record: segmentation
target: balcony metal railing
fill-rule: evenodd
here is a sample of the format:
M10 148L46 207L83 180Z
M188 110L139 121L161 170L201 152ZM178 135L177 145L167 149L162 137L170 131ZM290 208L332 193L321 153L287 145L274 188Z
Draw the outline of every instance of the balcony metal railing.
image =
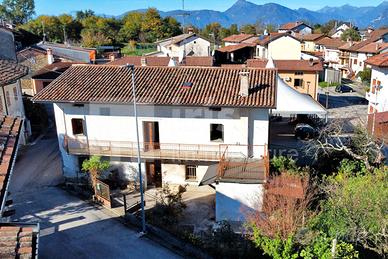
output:
M259 154L265 154L265 145L252 145L254 146L234 144L230 145L226 144L192 144L170 143L150 143L140 142L140 151L142 159L160 159L183 160L219 161L223 155L228 158L237 158L244 159L256 153ZM64 142L64 147L68 153L76 155L94 155L120 157L137 157L137 142L123 141L111 141L97 140L77 139L66 136Z

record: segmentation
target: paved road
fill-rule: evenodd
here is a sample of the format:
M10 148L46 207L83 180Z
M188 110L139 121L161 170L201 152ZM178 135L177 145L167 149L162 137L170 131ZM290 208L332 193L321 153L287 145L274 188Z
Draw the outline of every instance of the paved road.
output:
M16 163L13 177L11 181L11 189L16 214L12 219L24 222L39 222L41 226L41 235L39 247L40 258L152 258L177 258L177 255L146 238L138 238L137 232L126 227L113 217L110 211L98 208L71 195L55 186L62 181L60 170L61 166L58 149L58 145L54 134L50 134L48 137L44 138L35 145L25 150Z

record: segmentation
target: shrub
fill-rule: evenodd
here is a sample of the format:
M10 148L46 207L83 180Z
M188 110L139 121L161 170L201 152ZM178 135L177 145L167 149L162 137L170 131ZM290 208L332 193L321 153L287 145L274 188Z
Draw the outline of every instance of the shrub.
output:
M271 171L274 173L291 172L296 172L298 171L298 167L296 166L296 162L291 158L283 156L276 156L272 158L270 163L271 167Z

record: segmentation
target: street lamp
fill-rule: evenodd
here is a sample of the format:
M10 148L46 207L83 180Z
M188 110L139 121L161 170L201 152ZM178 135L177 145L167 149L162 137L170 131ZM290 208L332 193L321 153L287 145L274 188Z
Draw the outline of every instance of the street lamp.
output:
M132 81L133 104L135 120L136 129L137 145L137 155L138 169L140 185L141 208L142 225L142 229L141 234L145 234L146 232L145 214L144 205L143 181L141 167L140 144L139 137L138 123L137 110L136 96L135 75L135 67L134 65L126 64L127 68L131 71Z

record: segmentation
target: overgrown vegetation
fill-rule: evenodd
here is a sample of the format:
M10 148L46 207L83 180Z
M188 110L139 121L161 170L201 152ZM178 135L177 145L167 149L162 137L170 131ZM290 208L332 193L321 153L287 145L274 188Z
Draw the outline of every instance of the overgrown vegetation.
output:
M319 82L319 86L323 88L330 87L335 87L339 85L340 85L340 83L330 82L332 83L326 82Z
M364 83L369 85L371 81L371 68L365 68L364 70L359 72L357 75L357 77L359 77L363 83Z

